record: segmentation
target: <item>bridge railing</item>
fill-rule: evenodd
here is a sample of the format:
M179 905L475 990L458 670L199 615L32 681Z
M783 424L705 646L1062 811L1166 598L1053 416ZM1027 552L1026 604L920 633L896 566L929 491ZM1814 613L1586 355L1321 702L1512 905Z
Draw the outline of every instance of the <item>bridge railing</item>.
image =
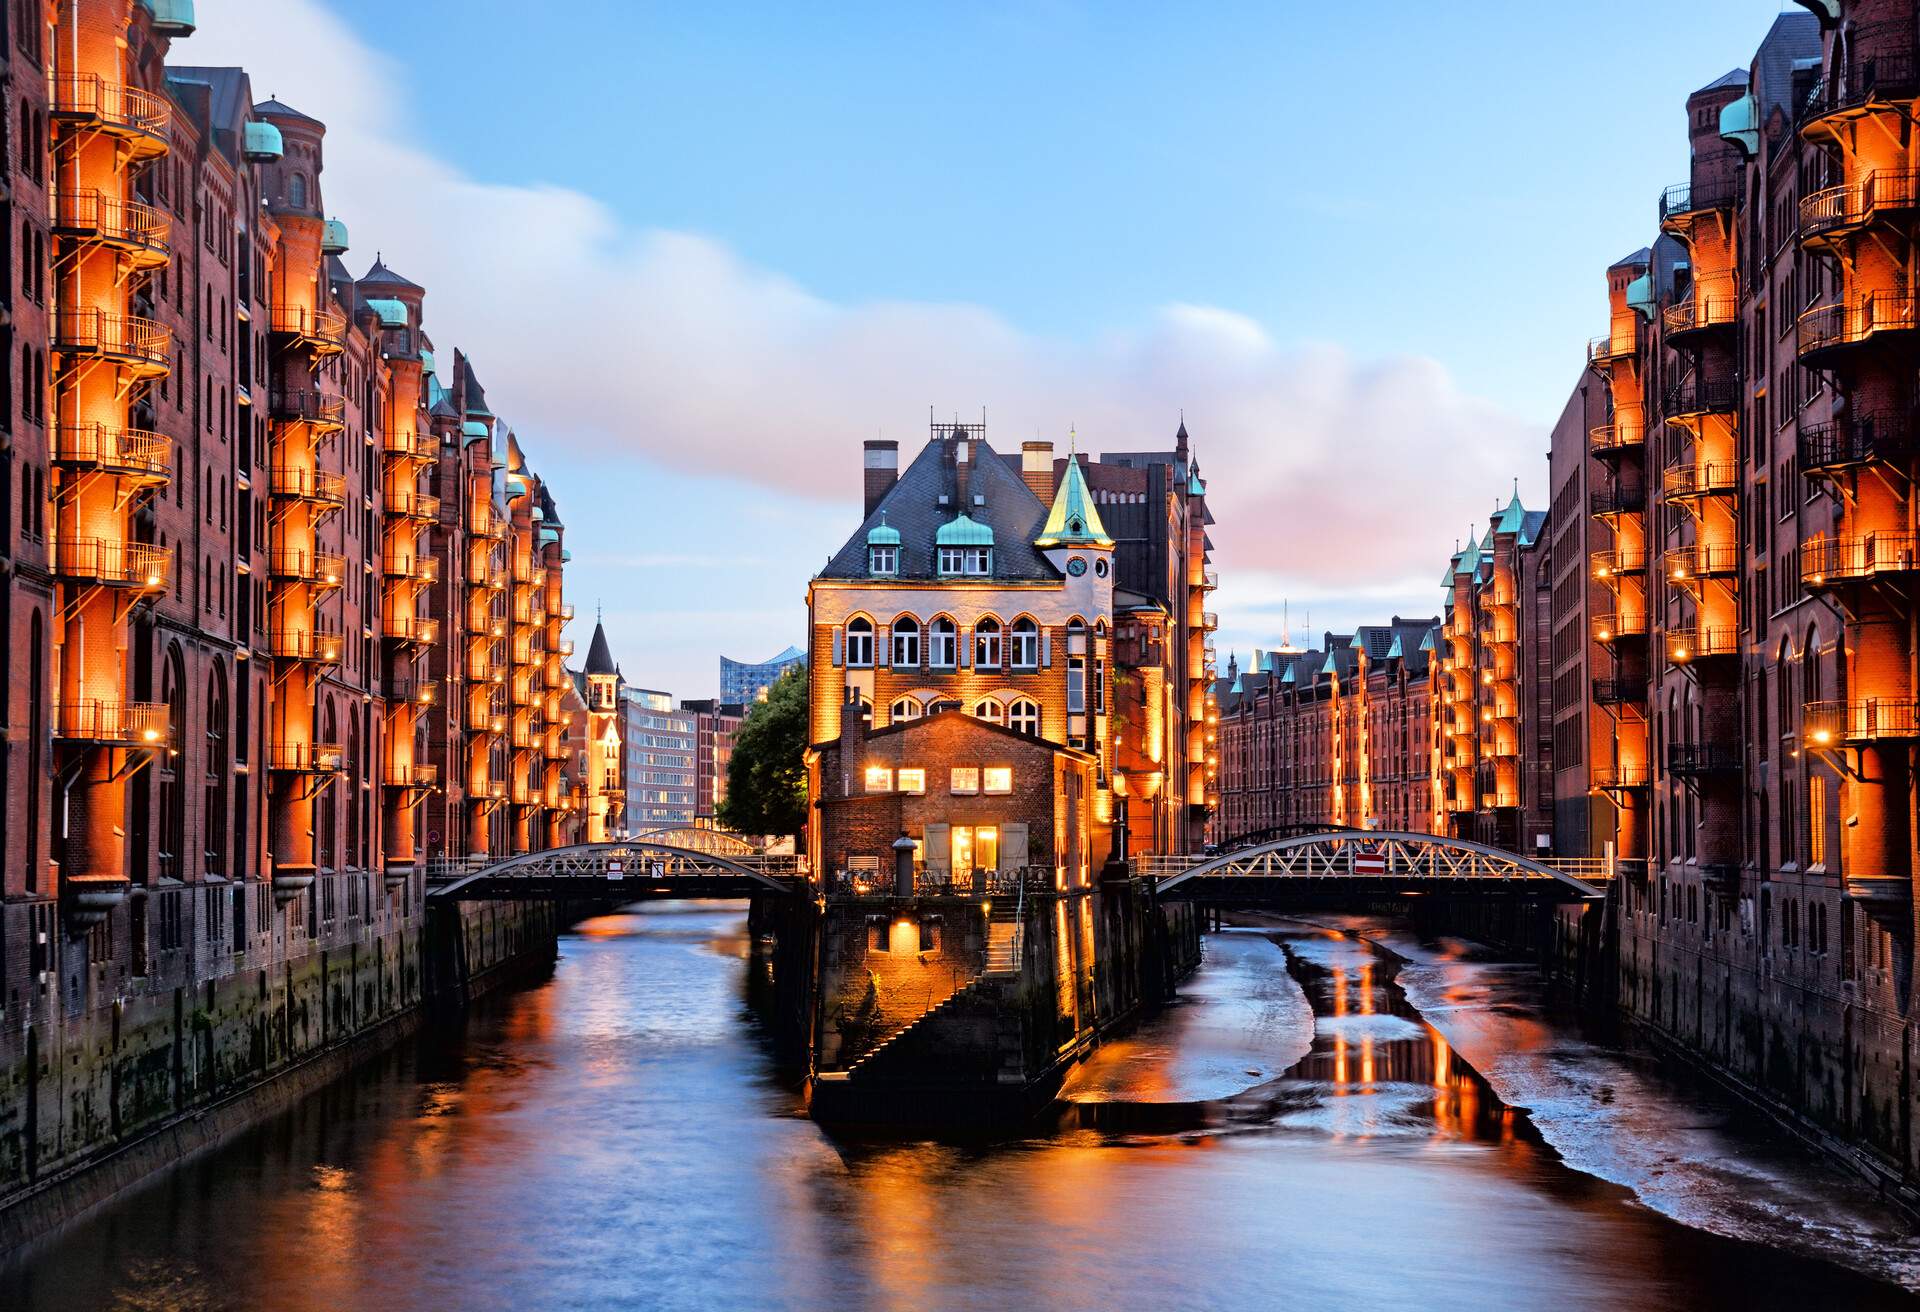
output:
M922 897L970 897L987 898L1013 895L1023 889L1029 893L1054 892L1058 886L1056 867L1032 866L957 874L945 869L916 866L914 874L914 895ZM891 871L835 871L828 877L825 890L828 896L883 899L895 896L895 881Z

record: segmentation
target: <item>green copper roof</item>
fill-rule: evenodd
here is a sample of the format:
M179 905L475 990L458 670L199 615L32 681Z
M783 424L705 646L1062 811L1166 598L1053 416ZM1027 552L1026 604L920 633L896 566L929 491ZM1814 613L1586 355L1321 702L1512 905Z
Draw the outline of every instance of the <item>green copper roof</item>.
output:
M1041 533L1035 540L1035 547L1078 545L1113 546L1113 541L1106 533L1090 494L1077 458L1069 457L1063 479Z
M1656 293L1651 273L1647 273L1631 281L1626 288L1625 299L1627 306L1649 320L1653 317L1656 307Z
M1190 496L1204 496L1206 491L1206 486L1199 474L1196 466L1191 472L1188 491Z
M327 220L323 226L321 249L323 253L337 255L346 252L349 248L349 237L347 225L341 220L336 218Z
M490 433L486 424L479 420L468 420L463 423L462 433L469 439L485 439L490 437Z
M1338 667L1333 652L1329 650L1319 674L1338 677Z
M554 544L560 541L559 529L549 525L543 525L538 531L539 541L544 544Z
M1469 543L1456 558L1454 575L1471 574L1476 570L1479 562L1479 544L1475 535L1470 534Z
M408 314L406 305L399 300L384 298L369 298L365 304L378 315L382 328L403 328L407 326Z
M1385 658L1386 660L1405 659L1400 635L1396 633Z
M1501 514L1496 527L1496 532L1521 535L1524 529L1526 511L1519 498L1517 486L1508 505Z
M1434 631L1430 628L1423 638L1419 650L1429 652L1435 651Z
M530 491L530 482L524 474L517 472L507 472L506 477L506 485L509 497L518 497L528 495Z
M1284 684L1291 684L1296 683L1296 675L1294 666L1290 662L1287 666L1281 676L1279 681Z
M963 513L955 519L941 526L936 533L936 546L992 546L994 541L992 529Z
M144 5L153 15L153 25L156 31L171 37L187 37L196 29L194 0L143 0Z
M1751 92L1724 106L1719 116L1718 131L1721 138L1736 145L1749 157L1757 154L1759 145L1756 104Z
M869 532L866 539L869 546L900 546L901 536L898 531L887 524L884 511L882 512L881 519Z
M422 349L419 354L423 370L426 374L434 374L436 367L436 363L432 351Z
M280 159L284 156L284 146L279 127L265 121L248 121L244 128L242 153L249 161L262 162Z

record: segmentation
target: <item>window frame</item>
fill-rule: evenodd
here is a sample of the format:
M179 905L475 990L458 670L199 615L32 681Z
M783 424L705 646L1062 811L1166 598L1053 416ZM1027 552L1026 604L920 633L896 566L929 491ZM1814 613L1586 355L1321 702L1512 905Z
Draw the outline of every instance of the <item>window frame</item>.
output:
M980 769L976 766L952 766L949 771L949 796L977 796L980 792Z

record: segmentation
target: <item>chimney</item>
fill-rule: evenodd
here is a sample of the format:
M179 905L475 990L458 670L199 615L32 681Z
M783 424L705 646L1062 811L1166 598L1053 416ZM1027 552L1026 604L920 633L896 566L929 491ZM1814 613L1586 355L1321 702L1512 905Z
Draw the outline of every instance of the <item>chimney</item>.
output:
M839 740L842 796L856 796L856 782L860 785L858 792L864 792L864 762L867 724L857 690L849 686L847 699L841 705Z
M898 474L898 442L883 440L869 440L864 443L864 517L871 516L878 505L897 480Z
M977 455L973 441L960 435L953 442L955 465L955 477L954 482L957 508L960 514L971 514L972 507L971 494L971 470Z
M1021 473L1023 481L1043 504L1050 504L1054 496L1053 473L1053 447L1051 441L1031 441L1023 443Z

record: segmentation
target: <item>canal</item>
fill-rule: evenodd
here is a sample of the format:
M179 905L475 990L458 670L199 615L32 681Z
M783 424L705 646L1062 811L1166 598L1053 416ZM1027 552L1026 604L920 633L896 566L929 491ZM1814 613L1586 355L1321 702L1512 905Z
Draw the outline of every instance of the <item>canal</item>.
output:
M815 1127L773 1069L744 1003L745 911L731 906L658 904L589 922L567 937L552 979L478 1008L460 1032L405 1046L222 1149L177 1169L0 1268L0 1309L164 1309L1031 1308L1418 1307L1499 1308L1909 1306L1894 1282L1920 1283L1920 1244L1863 1190L1633 1047L1547 1015L1530 970L1479 960L1467 944L1417 942L1381 921L1253 924L1213 935L1177 1006L1098 1053L1070 1079L1059 1123L1016 1143L837 1142Z

